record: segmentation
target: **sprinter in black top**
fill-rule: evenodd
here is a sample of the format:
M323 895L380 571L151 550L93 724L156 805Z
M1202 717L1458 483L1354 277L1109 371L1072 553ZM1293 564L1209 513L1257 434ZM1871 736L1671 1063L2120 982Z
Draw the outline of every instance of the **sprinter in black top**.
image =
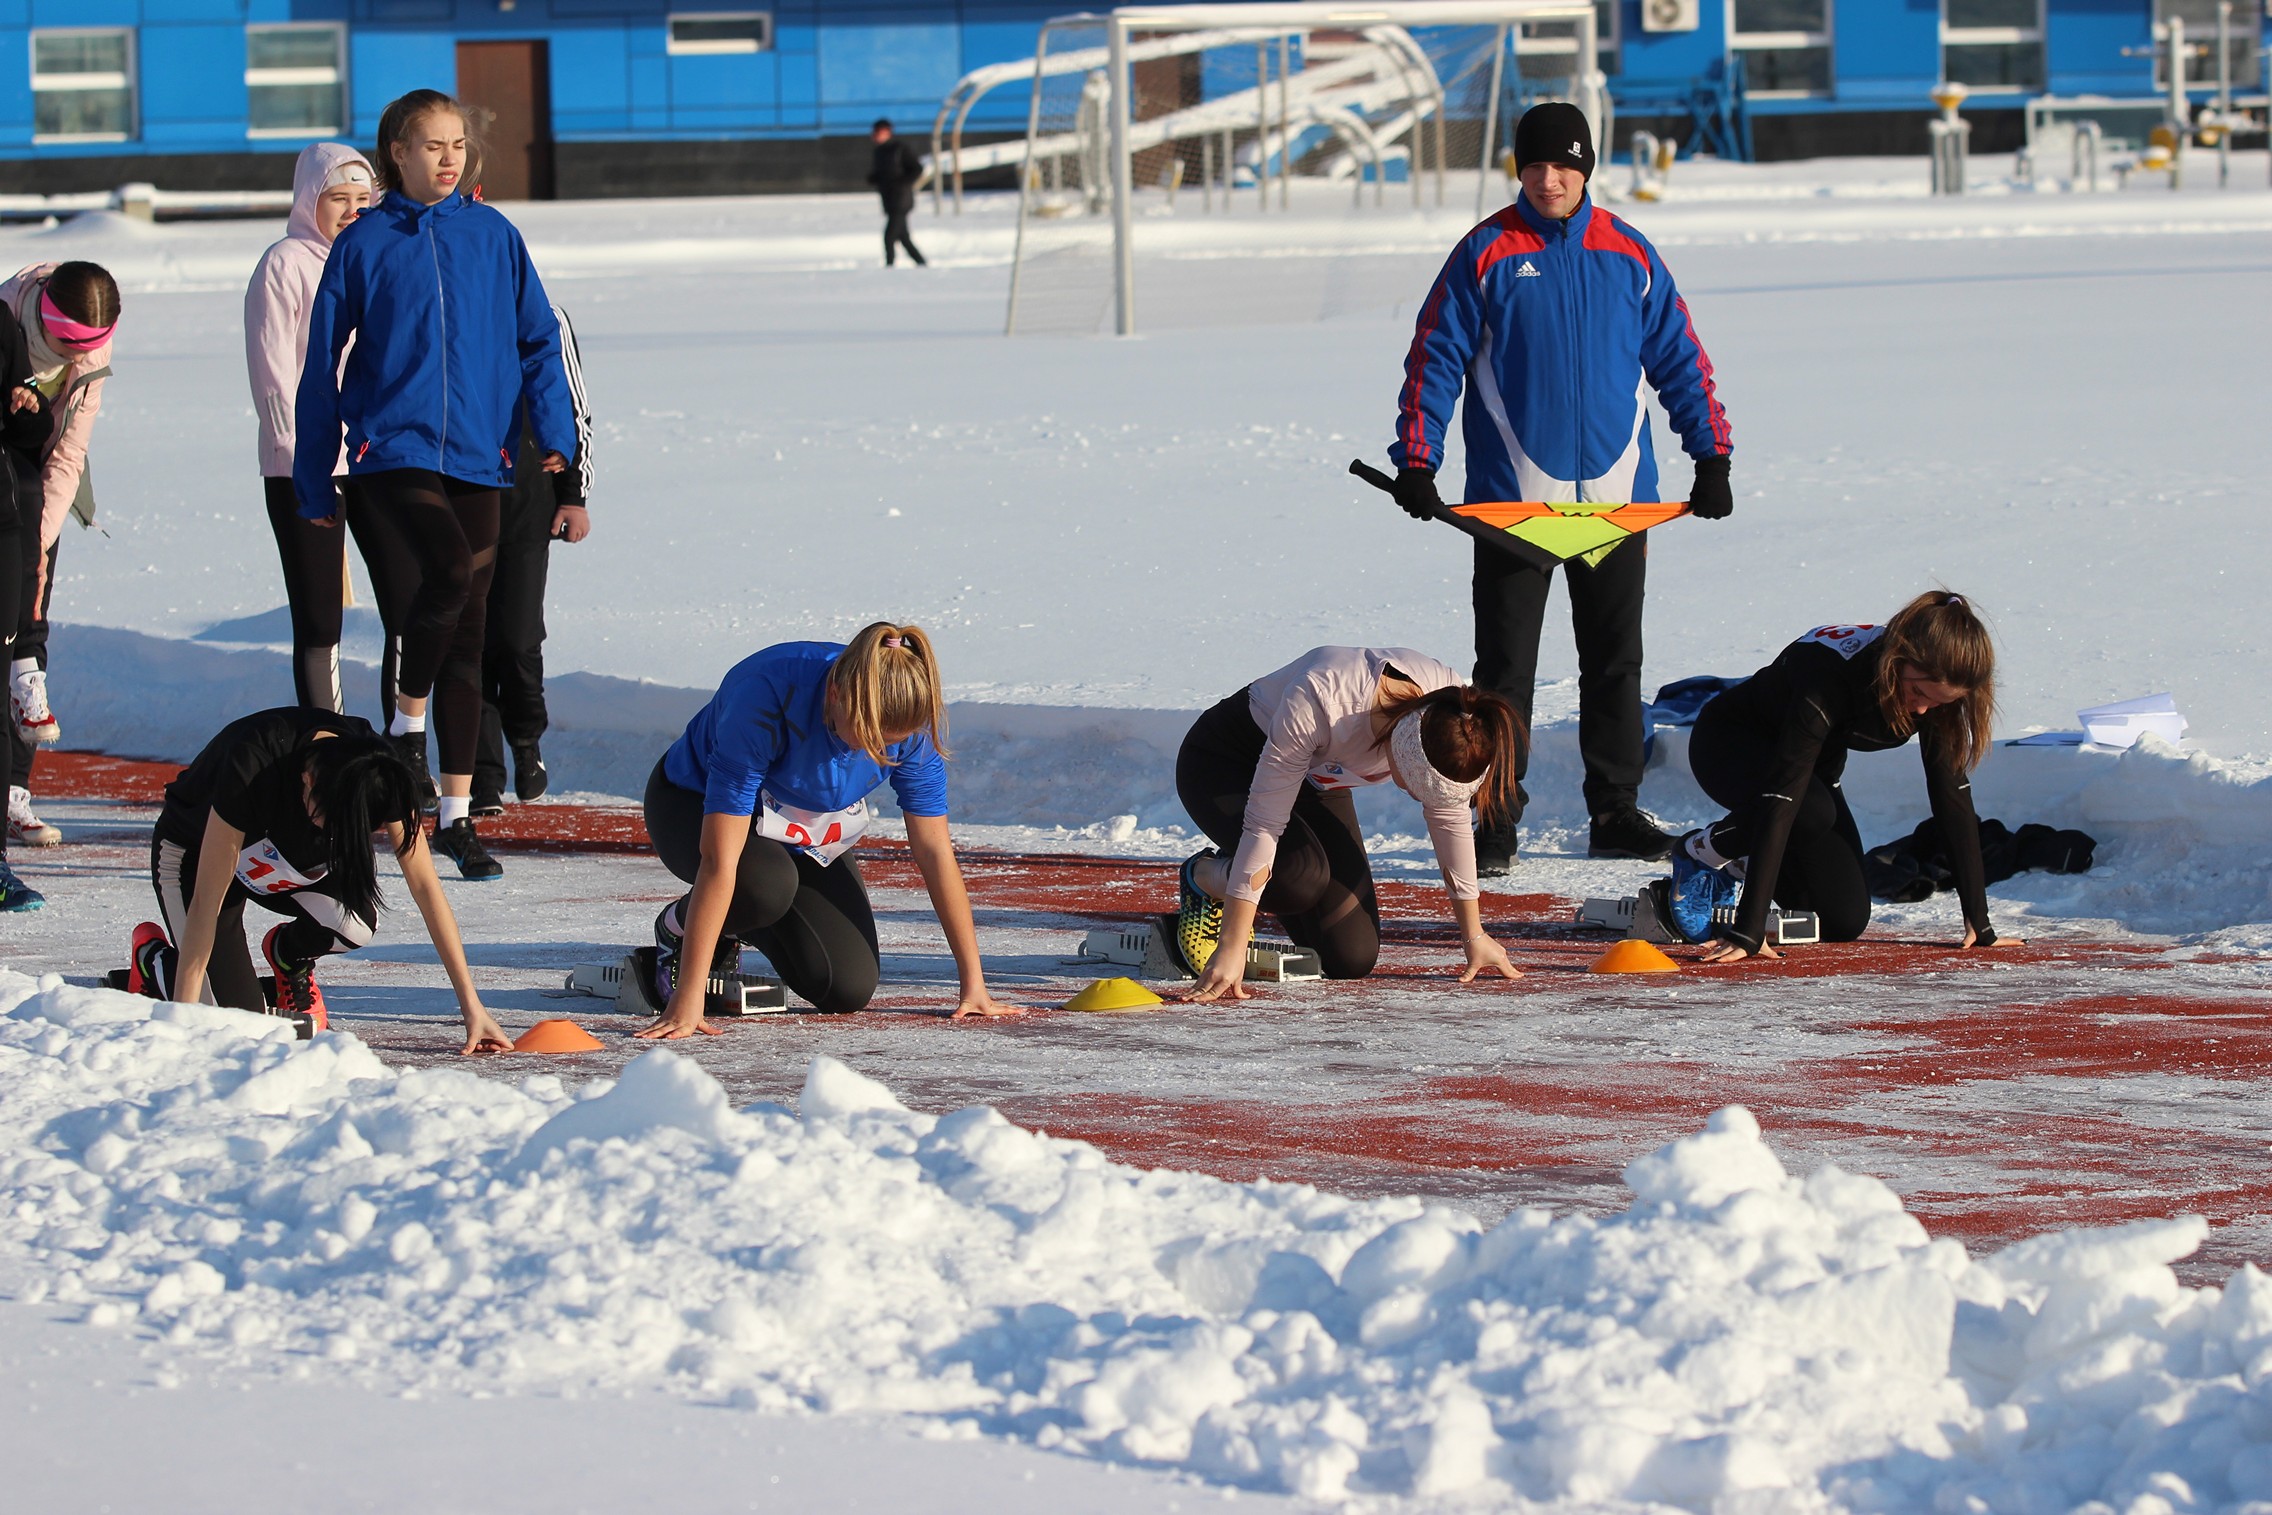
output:
M168 787L152 841L152 874L164 921L142 923L133 938L127 987L158 998L216 1003L257 1013L268 1011L241 926L248 901L288 918L266 933L261 950L275 977L275 1013L295 1019L305 1037L328 1026L322 995L312 976L318 958L369 944L381 904L371 841L384 831L458 999L467 1034L463 1051L507 1050L510 1045L479 1001L467 968L456 922L442 891L419 821L417 778L394 746L359 718L297 705L248 715L226 726Z
M1720 821L1687 835L1674 850L1673 924L1693 942L1718 936L1705 961L1777 956L1766 938L1768 904L1817 912L1824 941L1859 938L1871 916L1861 838L1840 786L1848 752L1890 750L1920 737L1929 801L1952 858L1965 924L1961 947L1994 945L1969 774L1985 754L1993 715L1993 643L1962 596L1934 590L1915 599L1883 626L1835 625L1816 628L1787 647L1772 664L1704 706L1692 735L1689 760L1700 786L1730 812ZM1712 909L1734 901L1739 876L1743 887L1732 924L1712 925Z

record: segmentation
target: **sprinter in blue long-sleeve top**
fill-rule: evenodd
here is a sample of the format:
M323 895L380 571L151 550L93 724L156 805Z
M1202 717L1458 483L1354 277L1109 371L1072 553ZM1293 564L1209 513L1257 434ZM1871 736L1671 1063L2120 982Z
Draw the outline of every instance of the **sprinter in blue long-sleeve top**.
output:
M1708 520L1729 515L1732 436L1707 357L1668 268L1638 232L1593 203L1585 190L1596 161L1588 119L1573 105L1553 101L1531 108L1517 126L1515 152L1523 191L1514 204L1476 226L1453 252L1419 314L1406 362L1391 460L1399 466L1395 498L1415 518L1428 519L1443 509L1436 482L1455 405L1461 405L1466 501L1653 502L1661 499L1644 401L1653 388L1695 466L1690 513ZM1637 807L1644 762L1641 685L1646 538L1636 535L1593 564L1564 565L1579 657L1579 733L1592 856L1662 858L1673 840ZM1550 574L1504 549L1479 541L1474 548L1475 684L1503 695L1529 730L1536 661ZM1521 768L1510 816L1478 835L1478 867L1485 876L1509 870L1526 795Z
M662 862L692 889L657 916L657 998L667 1008L639 1037L665 1039L716 1032L704 1019L703 971L682 972L683 964L729 963L743 941L763 952L790 991L824 1011L858 1011L870 1001L881 975L876 922L852 852L872 817L866 797L887 781L900 803L912 852L957 965L960 987L955 1017L1019 1014L992 999L985 984L972 913L948 832L942 684L929 640L919 628L879 622L862 629L848 645L802 641L768 647L737 664L652 771L645 796L646 825Z

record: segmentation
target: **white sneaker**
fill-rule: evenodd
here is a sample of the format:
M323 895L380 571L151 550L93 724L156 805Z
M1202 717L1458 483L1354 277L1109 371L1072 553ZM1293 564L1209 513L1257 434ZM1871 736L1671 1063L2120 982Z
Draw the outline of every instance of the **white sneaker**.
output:
M34 813L28 788L13 786L9 789L7 813L8 836L12 843L45 848L59 845L62 839L60 830L44 822Z
M26 742L41 746L55 745L59 740L59 725L48 703L44 670L35 669L15 674L12 679L11 700L13 719Z

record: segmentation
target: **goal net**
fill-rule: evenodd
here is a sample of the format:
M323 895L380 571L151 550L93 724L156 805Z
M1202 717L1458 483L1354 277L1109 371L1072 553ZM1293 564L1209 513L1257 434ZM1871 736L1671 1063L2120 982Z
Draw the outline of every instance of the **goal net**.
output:
M1139 250L1148 327L1297 319L1361 300L1377 259L1336 254L1333 224L1351 215L1396 215L1440 207L1484 213L1507 197L1502 161L1519 111L1537 98L1576 99L1607 141L1606 93L1595 65L1596 14L1589 0L1465 0L1427 4L1396 0L1362 10L1287 3L1143 7L1048 21L1031 66L1027 134L990 155L1018 169L1019 203L1007 325L1011 334L1135 332ZM1285 236L1266 239L1285 256L1256 260L1250 240L1199 231L1193 217L1279 217Z

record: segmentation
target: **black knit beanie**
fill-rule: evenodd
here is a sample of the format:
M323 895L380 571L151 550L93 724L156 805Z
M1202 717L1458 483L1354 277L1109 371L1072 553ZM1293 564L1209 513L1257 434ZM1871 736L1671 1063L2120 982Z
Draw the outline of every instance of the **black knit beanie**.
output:
M1580 170L1589 180L1597 162L1589 121L1577 106L1563 102L1545 102L1530 108L1520 119L1516 127L1514 152L1518 171L1534 162L1546 162Z

